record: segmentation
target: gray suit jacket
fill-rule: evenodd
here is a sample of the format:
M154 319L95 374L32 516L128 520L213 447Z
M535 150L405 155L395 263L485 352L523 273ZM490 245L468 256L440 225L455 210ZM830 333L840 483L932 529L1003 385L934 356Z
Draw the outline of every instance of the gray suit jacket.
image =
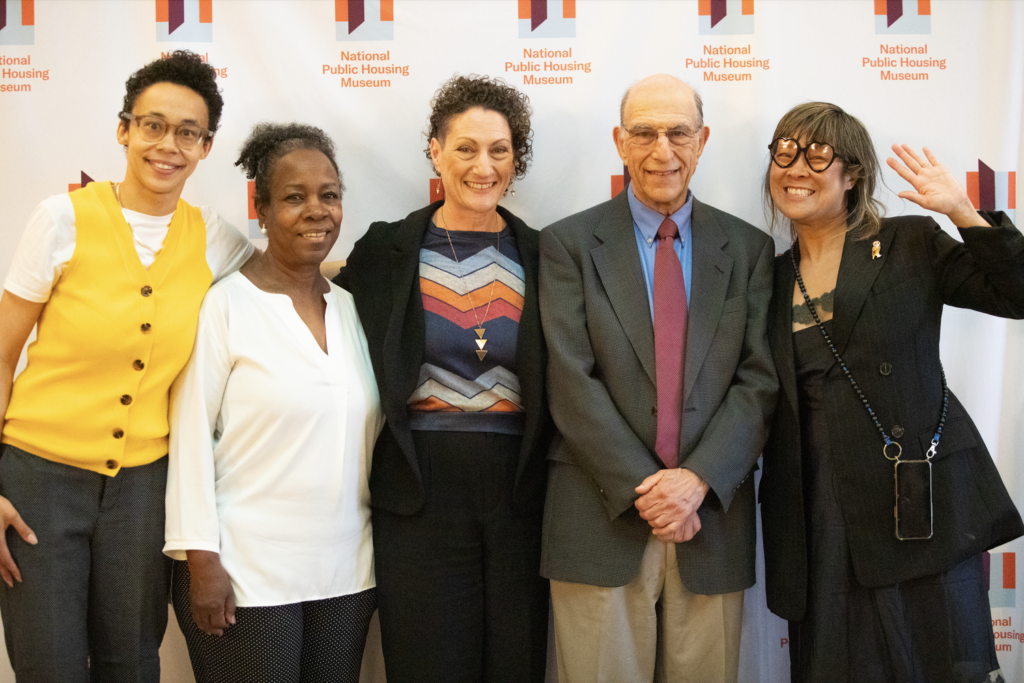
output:
M636 485L663 466L653 450L656 436L656 385L653 325L626 193L554 224L541 233L540 299L543 325L549 348L549 402L559 433L551 447L541 573L551 579L602 586L625 586L638 570L651 528L634 507ZM678 563L682 582L691 591L704 594L731 592L753 586L756 528L752 470L765 442L778 385L766 337L766 320L771 294L774 244L768 236L742 220L694 200L692 215L692 273L685 367L684 406L679 463L704 478L711 487L699 511L702 527L694 539L678 546Z

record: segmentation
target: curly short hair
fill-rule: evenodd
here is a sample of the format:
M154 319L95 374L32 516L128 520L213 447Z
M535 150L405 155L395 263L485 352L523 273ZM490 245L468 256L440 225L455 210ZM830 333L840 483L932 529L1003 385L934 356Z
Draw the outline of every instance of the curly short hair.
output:
M158 83L167 82L190 88L203 98L208 111L208 128L212 137L218 128L224 104L223 99L215 81L217 74L215 69L210 64L203 62L199 55L187 50L176 50L168 57L152 61L131 75L126 83L126 91L121 112L131 112L137 99L147 88Z
M267 123L258 123L241 147L238 160L233 165L242 167L247 178L255 181L254 201L257 205L266 205L270 199L269 184L275 163L284 156L294 151L308 149L319 151L326 156L337 173L341 192L345 192L342 176L335 158L335 146L330 137L319 128L309 125L294 123L287 124Z
M532 156L532 143L533 133L530 123L532 112L528 97L501 79L471 74L467 76L453 76L437 90L431 100L431 112L428 122L427 141L436 138L443 143L452 119L472 108L478 107L499 113L505 118L511 130L515 178L522 179L525 175ZM429 145L425 151L427 158L431 158Z
M847 229L858 240L869 238L878 232L885 209L884 205L874 197L875 189L881 181L880 168L871 137L862 122L835 104L823 102L810 102L795 106L781 118L771 140L781 137L797 139L803 136L808 141L826 143L832 147L837 159L853 182L853 188L846 193ZM770 230L775 233L780 220L780 213L771 195L771 166L773 162L769 159L763 182L763 203ZM796 237L791 221L789 225L791 237Z

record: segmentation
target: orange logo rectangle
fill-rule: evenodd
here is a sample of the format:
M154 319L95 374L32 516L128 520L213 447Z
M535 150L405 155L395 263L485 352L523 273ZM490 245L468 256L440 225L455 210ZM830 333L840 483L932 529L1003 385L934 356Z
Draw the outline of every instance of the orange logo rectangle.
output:
M255 182L251 180L247 182L248 206L248 217L250 220L258 218L254 204L255 188Z
M624 179L624 175L611 175L611 197L613 198L623 191L625 184Z
M931 0L917 0L917 8L919 16L927 16L931 15ZM883 16L888 14L888 5L887 0L874 0L874 14Z
M980 206L979 179L979 172L967 172L966 190L974 208L979 210Z
M445 198L444 188L441 179L437 178L433 178L429 180L429 197L428 201L432 203Z

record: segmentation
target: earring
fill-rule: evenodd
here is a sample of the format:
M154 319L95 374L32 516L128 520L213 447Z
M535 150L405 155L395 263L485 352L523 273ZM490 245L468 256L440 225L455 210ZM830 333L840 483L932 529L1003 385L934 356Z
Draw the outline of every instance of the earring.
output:
M504 192L502 197L508 196L510 193L514 197L516 193L514 187L514 181L509 183Z
M267 234L267 228L262 224L260 224L259 227L260 231L265 235Z

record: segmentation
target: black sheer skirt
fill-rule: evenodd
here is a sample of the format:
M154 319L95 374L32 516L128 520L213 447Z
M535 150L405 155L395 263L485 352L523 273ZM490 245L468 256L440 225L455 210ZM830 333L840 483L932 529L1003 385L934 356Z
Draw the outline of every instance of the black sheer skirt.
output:
M990 609L981 555L971 558L949 571L879 588L867 588L857 583L849 551L846 528L835 488L831 436L823 402L824 372L834 359L816 326L795 333L793 339L799 392L803 451L803 476L808 534L809 586L807 610L803 621L789 621L791 674L793 683L975 683L1001 681L995 652Z

